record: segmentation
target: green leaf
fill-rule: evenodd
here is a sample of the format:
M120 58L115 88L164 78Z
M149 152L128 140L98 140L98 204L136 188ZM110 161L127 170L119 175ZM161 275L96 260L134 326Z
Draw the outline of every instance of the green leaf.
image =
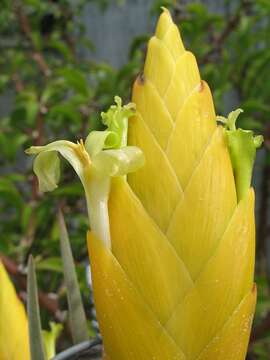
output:
M38 8L38 7L40 4L40 0L24 0L24 1L26 5L30 5L30 6Z
M18 190L12 181L6 177L0 177L0 195L2 199L4 198L8 199L8 201L14 204L17 208L21 208L23 201L22 197L19 192Z
M29 334L30 344L31 360L45 360L45 354L43 344L41 329L40 311L39 310L38 295L36 278L34 262L33 257L30 255L28 263L27 289L27 310L29 322Z
M61 258L57 257L49 257L51 258L43 259L36 264L36 269L39 271L51 271L61 273L63 272L63 266Z
M35 48L40 50L42 46L42 38L40 32L40 31L36 30L38 31L31 31L31 37L32 41L34 44Z
M0 147L1 155L11 161L15 161L18 150L28 139L28 137L24 134L17 132L14 131L10 132L0 132Z
M22 207L21 219L21 223L22 231L25 232L27 231L27 227L29 226L29 223L31 219L33 212L33 206L32 206L29 204L24 204L23 209Z
M64 196L79 197L83 197L84 193L84 192L83 188L79 182L75 182L68 184L64 184L60 187L59 187L54 191L54 195L57 196L63 197Z
M71 61L72 57L71 51L70 50L66 44L61 40L63 39L51 39L49 42L49 47L54 49L60 53L65 57L65 60Z
M21 122L25 122L29 125L33 125L35 122L37 115L39 111L39 102L37 97L35 93L31 91L24 91L17 96L15 106L11 116L12 121L17 125L20 126Z
M258 98L249 98L251 99L247 99L242 105L246 112L247 111L261 111L267 113L265 114L269 114L270 110L270 108L269 104L264 102L262 99Z
M59 70L59 75L61 75L69 86L86 97L90 96L89 95L89 90L87 82L85 76L80 70L66 67L66 68Z
M52 107L49 112L49 116L50 118L54 118L54 120L58 119L67 121L68 120L72 123L80 123L82 118L80 112L79 112L77 107L73 106L70 102L65 102L67 103L60 103Z
M72 335L73 341L76 344L85 341L89 339L88 333L87 322L84 310L81 296L78 282L73 258L68 235L65 223L64 218L61 211L59 209L58 216L60 235L61 255L62 255L64 275L67 289L67 293L69 310L69 316Z
M7 85L10 79L8 75L6 74L1 74L0 77L0 91L2 91L6 85Z

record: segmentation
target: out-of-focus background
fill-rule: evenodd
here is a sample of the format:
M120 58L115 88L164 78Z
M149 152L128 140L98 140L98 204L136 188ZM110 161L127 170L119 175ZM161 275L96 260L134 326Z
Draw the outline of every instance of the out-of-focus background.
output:
M245 109L239 120L240 126L264 135L265 140L263 148L258 151L254 179L257 196L256 210L257 222L257 255L256 280L258 287L258 305L248 359L270 360L270 232L269 200L270 158L270 0L206 0L202 1L162 0L0 0L0 7L0 253L22 299L25 299L25 265L30 252L35 255L40 295L43 327L47 328L49 320L65 321L66 301L59 247L59 231L56 218L56 208L60 203L64 212L75 257L80 284L89 319L93 316L89 304L90 292L85 279L87 256L85 236L88 226L82 187L69 166L64 168L61 186L51 194L41 195L38 191L36 178L32 174L32 161L24 155L24 150L31 145L40 145L56 139L75 140L86 137L90 130L101 127L99 113L112 103L114 95L119 95L127 102L130 98L131 84L142 68L147 42L153 30L161 6L167 6L180 28L187 48L193 51L197 57L203 78L207 80L213 92L217 113L223 115L238 107ZM70 341L67 325L60 341L60 349ZM89 322L90 331L95 331Z

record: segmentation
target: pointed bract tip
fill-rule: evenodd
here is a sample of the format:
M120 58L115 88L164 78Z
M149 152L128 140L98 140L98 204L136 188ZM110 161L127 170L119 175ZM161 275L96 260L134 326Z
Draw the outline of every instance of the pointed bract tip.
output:
M169 10L164 7L162 7L163 12L161 14L158 21L155 34L157 38L162 39L163 39L166 34L168 30L174 23L173 21L170 13Z
M165 6L161 6L161 8L163 12L164 13L169 14L167 15L171 16L170 13L170 12Z
M141 86L144 85L145 81L145 77L143 72L141 72L137 77L135 83L134 82L134 87L137 85Z

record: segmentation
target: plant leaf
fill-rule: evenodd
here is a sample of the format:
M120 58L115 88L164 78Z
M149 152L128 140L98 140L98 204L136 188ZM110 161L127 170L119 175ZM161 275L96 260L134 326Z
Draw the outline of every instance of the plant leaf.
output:
M84 310L81 296L78 282L73 258L68 235L63 215L60 209L58 215L60 234L61 255L62 255L64 275L67 290L67 294L69 311L69 316L72 335L73 341L76 344L85 341L89 339L87 326L87 322Z
M27 289L27 310L29 321L29 332L30 344L31 360L46 360L45 355L42 338L41 328L41 324L39 306L38 299L36 278L34 262L32 256L30 255L28 263Z
M62 259L59 257L48 257L50 258L43 259L39 261L36 265L37 272L38 271L54 271L52 272L62 273Z

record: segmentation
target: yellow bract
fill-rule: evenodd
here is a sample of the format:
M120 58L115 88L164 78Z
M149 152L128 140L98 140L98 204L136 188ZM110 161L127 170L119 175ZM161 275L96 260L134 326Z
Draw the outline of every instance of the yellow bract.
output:
M25 310L22 303L18 298L13 285L11 282L1 261L0 262L0 360L30 360L29 344L28 339L28 324Z
M256 301L256 293L253 282L255 243L254 194L251 188L243 200L237 201L235 181L223 128L217 126L211 92L208 86L200 77L195 57L184 49L178 30L166 9L159 20L155 36L149 42L144 74L139 76L134 85L132 101L136 104L137 113L129 122L129 144L140 147L144 153L146 162L144 167L128 176L128 183L122 178L113 179L110 196L109 209L112 250L107 249L91 232L88 240L92 267L95 301L106 353L106 360L244 360Z

